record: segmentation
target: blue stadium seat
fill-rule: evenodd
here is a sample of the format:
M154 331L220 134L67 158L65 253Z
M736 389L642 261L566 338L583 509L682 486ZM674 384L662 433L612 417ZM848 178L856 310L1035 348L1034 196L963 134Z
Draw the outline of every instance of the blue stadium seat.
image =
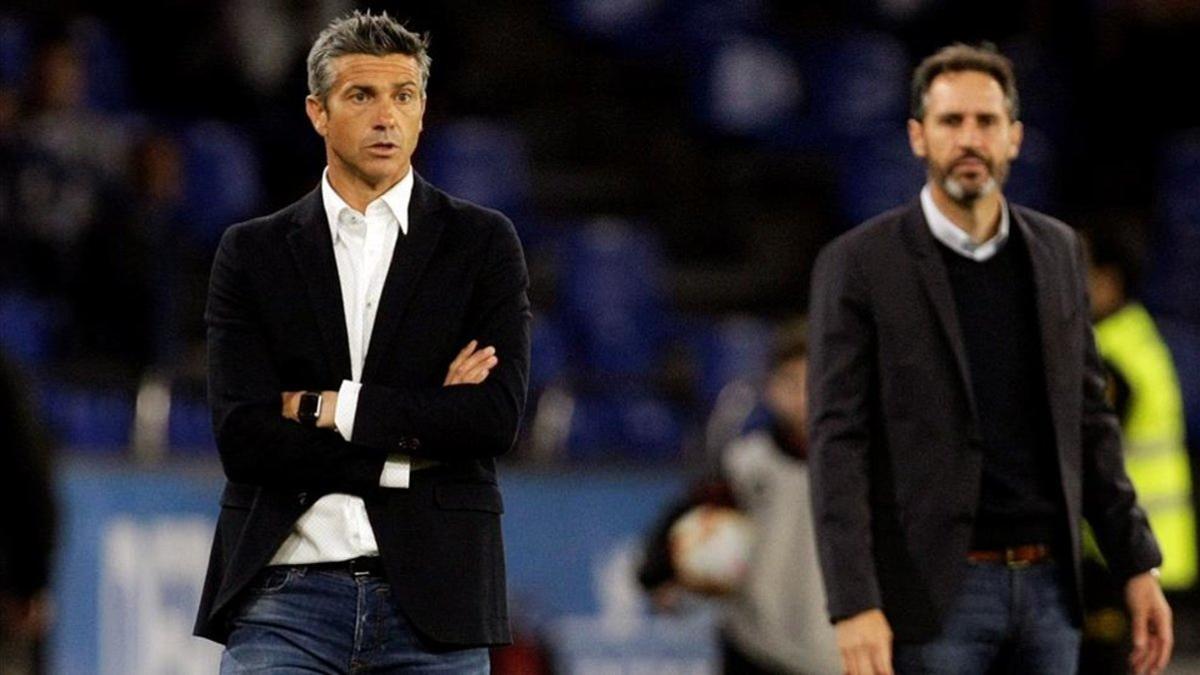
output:
M212 431L212 419L208 405L204 399L191 396L177 394L172 396L168 422L168 444L172 453L189 454L212 454L215 448L215 443Z
M86 18L73 21L71 27L71 37L78 46L86 70L87 84L86 98L89 108L110 112L122 112L128 108L128 76L125 56L120 42L108 27L98 19Z
M226 227L259 213L263 194L259 160L255 146L245 133L228 124L216 121L202 121L191 126L183 134L185 185L183 211L184 221L193 228L197 240L208 245L215 245Z
M877 132L848 145L838 157L838 203L846 225L853 226L894 207L904 204L915 198L925 180L925 170L920 160L914 157L905 134L899 128Z
M1147 272L1142 291L1147 305L1158 314L1183 318L1200 325L1200 128L1177 135L1164 144L1158 165L1155 232L1148 256Z
M572 31L584 38L609 42L629 50L654 51L663 46L664 34L661 29L664 13L663 0L558 0L557 13Z
M1004 189L1005 196L1016 203L1049 213L1057 213L1058 197L1057 187L1058 183L1056 150L1052 141L1038 129L1026 124L1020 154L1011 167L1010 178Z
M17 17L0 15L0 87L19 89L23 87L27 78L31 60L30 32L28 26Z
M566 377L569 371L570 352L562 331L553 319L540 313L535 313L532 325L531 345L530 392L536 392L553 383Z
M697 54L699 67L692 85L694 114L708 127L720 133L763 140L786 138L792 135L801 116L802 107L808 94L805 90L807 83L795 57L787 47L771 39L742 34L725 35Z
M108 389L97 389L59 383L49 382L44 385L41 394L43 414L60 446L67 450L91 453L123 453L129 445L131 428L134 414L134 403L132 394Z
M658 366L669 324L665 315L661 289L663 261L658 240L653 234L616 219L599 218L569 232L561 243L558 265L560 272L558 317L569 342L580 354L583 368L593 376L638 378L645 376Z
M28 366L42 366L55 355L55 340L57 330L63 319L63 310L58 302L40 298L18 291L2 291L0 295L0 349L17 361Z
M465 119L439 125L423 134L417 158L419 170L425 178L451 194L502 212L511 219L527 246L536 237L529 200L531 191L530 167L524 136L516 129L503 123L480 119Z
M802 53L802 67L811 86L807 96L807 113L802 122L809 127L808 131L835 140L860 137L884 130L901 133L908 114L909 57L906 48L898 38L884 33L851 31L843 34L806 43ZM821 138L815 138L814 145L821 145Z
M1189 442L1194 448L1200 448L1200 324L1156 317L1159 329L1171 353L1180 383Z
M722 319L702 329L695 339L695 349L698 362L697 398L708 408L714 402L717 396L726 385L737 380L744 380L756 384L761 382L765 376L769 365L772 335L771 327L766 321L746 316L735 316Z
M573 461L664 461L678 458L683 444L684 416L677 406L663 399L643 393L614 392L606 394L582 394L576 398L567 443L567 457Z

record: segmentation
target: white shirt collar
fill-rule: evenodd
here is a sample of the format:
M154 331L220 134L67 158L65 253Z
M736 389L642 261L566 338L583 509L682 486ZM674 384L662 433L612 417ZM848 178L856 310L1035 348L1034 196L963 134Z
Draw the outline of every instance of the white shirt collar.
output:
M931 186L926 184L920 194L921 204L929 229L935 238L956 253L978 262L984 261L995 255L1003 246L1009 237L1010 221L1007 203L1001 196L1001 211L999 227L995 235L986 241L979 243L972 241L970 235L956 225L938 208L933 199Z
M359 213L347 204L333 188L328 180L328 166L323 173L321 184L323 203L334 243L339 240L340 219L356 214L364 218L386 214L390 217L384 219L389 222L393 219L398 223L402 233L407 235L408 227L408 209L414 183L414 174L411 167L403 178L385 193L367 205L366 213Z

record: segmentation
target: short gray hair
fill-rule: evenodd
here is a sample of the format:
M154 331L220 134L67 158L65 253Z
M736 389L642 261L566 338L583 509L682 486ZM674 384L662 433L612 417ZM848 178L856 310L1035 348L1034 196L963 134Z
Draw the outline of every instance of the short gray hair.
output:
M333 84L332 61L337 57L353 54L364 54L378 56L401 54L415 58L420 69L422 95L424 95L430 74L431 60L428 54L429 35L412 32L385 12L377 14L355 10L352 14L336 19L318 35L307 57L308 88L310 94L324 102Z

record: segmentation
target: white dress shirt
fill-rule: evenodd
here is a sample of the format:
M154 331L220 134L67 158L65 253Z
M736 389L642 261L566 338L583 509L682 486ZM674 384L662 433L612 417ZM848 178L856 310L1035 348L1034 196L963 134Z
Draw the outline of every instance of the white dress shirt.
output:
M1006 200L1001 197L1001 211L999 227L995 235L986 241L979 243L974 242L968 233L953 223L936 205L933 199L931 187L926 183L920 194L922 209L930 230L934 237L956 253L977 262L981 262L989 259L999 252L1009 237L1010 219Z
M321 183L323 203L331 232L343 303L353 379L342 381L334 420L338 431L348 442L352 437L362 372L381 295L398 237L408 229L408 210L413 184L411 169L400 182L368 205L364 214L354 210L331 188L327 168ZM268 564L301 564L347 560L355 557L378 555L378 546L362 499L348 494L333 493L321 497L296 521L291 533ZM409 483L410 461L405 455L391 454L385 464L379 483L382 487L407 488Z

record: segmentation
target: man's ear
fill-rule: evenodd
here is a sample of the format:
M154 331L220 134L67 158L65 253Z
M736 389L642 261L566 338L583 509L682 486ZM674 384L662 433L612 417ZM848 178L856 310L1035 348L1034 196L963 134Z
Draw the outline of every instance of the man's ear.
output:
M1019 121L1014 121L1011 125L1009 134L1010 138L1008 157L1010 161L1016 159L1019 154L1021 144L1023 140L1023 124Z
M911 150L916 157L924 159L927 155L927 147L924 135L924 128L922 122L912 118L907 121L907 128Z
M310 95L305 98L306 108L306 112L315 130L320 136L325 137L328 120L328 113L324 104L315 95Z

